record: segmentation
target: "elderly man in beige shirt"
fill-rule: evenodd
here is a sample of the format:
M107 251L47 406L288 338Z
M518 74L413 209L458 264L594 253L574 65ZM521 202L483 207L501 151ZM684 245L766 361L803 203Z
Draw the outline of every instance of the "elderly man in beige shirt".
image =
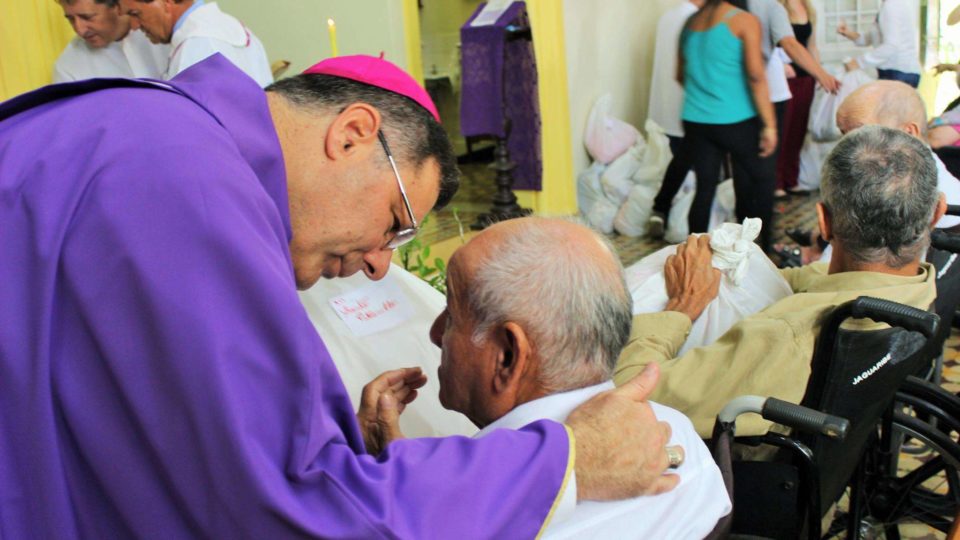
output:
M806 389L820 315L838 305L866 294L927 310L935 298L935 273L930 265L920 261L929 243L929 231L945 212L945 202L937 187L937 168L925 144L902 132L879 126L867 126L850 133L839 142L824 164L821 197L816 210L823 237L834 245L832 261L782 271L795 293L735 325L715 343L676 356L692 324L718 293L719 272L711 267L708 237L690 238L667 262L664 270L669 302L664 312L634 316L631 339L618 360L614 381L621 384L651 362L660 362L662 377L649 398L677 409L691 418L700 436L709 437L716 415L729 399L744 394L774 396L797 404ZM758 417L747 417L738 422L738 435L764 434L771 424Z

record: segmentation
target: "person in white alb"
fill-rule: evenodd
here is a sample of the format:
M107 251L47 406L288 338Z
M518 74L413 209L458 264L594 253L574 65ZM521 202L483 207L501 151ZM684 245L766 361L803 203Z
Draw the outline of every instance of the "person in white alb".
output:
M119 0L57 0L77 36L70 41L55 63L52 82L59 83L94 78L130 77L137 78L160 78L167 68L168 47L152 45L142 33L131 30L130 18L120 12Z
M837 32L860 46L871 45L875 48L859 57L849 61L844 65L848 71L864 67L873 67L877 69L879 80L899 80L916 88L919 84L921 68L919 57L919 48L920 8L917 0L884 0L874 25L866 32L862 34L852 30L843 22L837 26Z
M587 227L560 219L524 218L501 222L481 232L451 257L447 275L448 291L447 306L431 327L431 340L442 349L439 369L440 401L444 407L461 412L482 430L474 437L484 437L499 429L519 429L543 418L563 423L578 405L613 388L611 377L615 362L631 331L632 303L619 260L607 241ZM689 419L675 410L651 402L652 413L671 430L667 453L680 484L670 492L614 502L579 501L567 494L576 493L576 477L569 478L566 491L543 532L543 538L703 538L714 529L719 519L730 512L731 504L719 470ZM403 436L396 424L405 404L412 401L426 380L419 368L389 371L365 386L358 418L366 439L378 446Z
M678 146L683 136L683 128L681 118L681 111L683 103L683 88L677 79L677 64L680 35L688 18L702 6L704 0L684 0L662 15L657 24L654 62L651 79L648 113L648 117L661 126L668 137L673 155L677 154Z
M264 88L274 81L265 50L259 39L237 19L221 11L216 3L202 0L120 0L124 13L130 16L132 27L141 29L153 43L169 44L171 49L165 79L170 79L189 67L214 54L220 53Z

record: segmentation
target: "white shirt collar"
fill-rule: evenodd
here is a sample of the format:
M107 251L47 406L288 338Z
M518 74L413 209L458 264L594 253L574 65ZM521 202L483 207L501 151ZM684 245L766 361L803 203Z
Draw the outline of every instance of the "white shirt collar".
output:
M475 438L482 437L497 429L519 429L535 421L547 419L563 423L567 417L575 408L595 395L614 388L612 381L608 381L603 383L567 392L550 395L519 405L502 417L491 423L474 435Z

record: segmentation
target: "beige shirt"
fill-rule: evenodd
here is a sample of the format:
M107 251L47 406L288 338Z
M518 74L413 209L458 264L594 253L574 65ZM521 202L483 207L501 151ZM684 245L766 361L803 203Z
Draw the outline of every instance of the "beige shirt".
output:
M691 418L698 433L705 438L710 436L716 415L729 400L740 395L773 396L796 404L802 399L810 373L810 365L817 333L816 322L824 311L860 296L872 296L927 310L935 298L935 273L929 264L922 262L920 275L908 277L872 272L846 272L829 275L825 263L815 263L802 268L782 271L795 294L781 300L757 314L740 321L712 345L691 350L681 357L675 357L691 327L688 316L675 312L635 315L630 341L618 360L614 380L616 384L621 384L638 374L647 363L660 362L662 375L649 399L679 410ZM738 435L758 435L766 432L771 424L756 415L747 415L738 420Z

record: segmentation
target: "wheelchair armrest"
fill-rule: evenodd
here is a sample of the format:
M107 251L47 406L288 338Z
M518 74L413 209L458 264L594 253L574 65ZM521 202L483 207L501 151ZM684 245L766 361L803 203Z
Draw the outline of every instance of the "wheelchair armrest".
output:
M928 338L934 335L938 326L939 318L936 314L887 300L865 296L861 296L851 303L849 316L855 318L867 318L894 326L899 326L909 331L921 333Z
M956 205L948 204L947 206L946 215L959 216L960 216L960 205Z
M758 396L741 396L730 401L718 415L718 422L729 425L733 425L738 415L746 413L758 413L765 419L799 430L816 433L838 440L843 440L849 428L849 420L824 413L799 405L774 398L765 398Z

